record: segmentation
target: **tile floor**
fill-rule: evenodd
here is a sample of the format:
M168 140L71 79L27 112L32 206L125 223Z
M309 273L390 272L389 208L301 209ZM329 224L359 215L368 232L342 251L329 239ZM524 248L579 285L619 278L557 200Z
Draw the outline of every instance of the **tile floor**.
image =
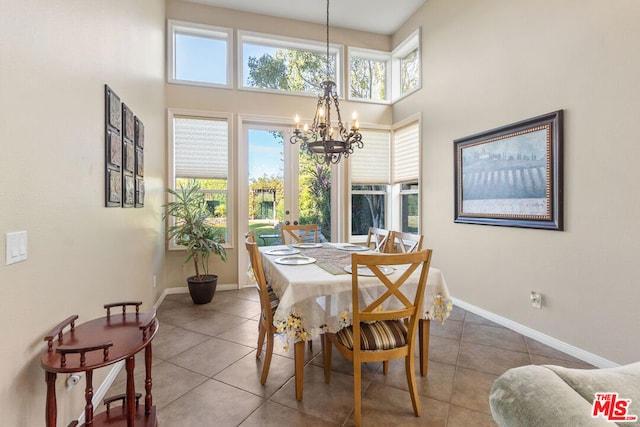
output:
M333 352L331 384L325 385L320 340L315 338L312 351L308 350L304 376L304 399L300 402L295 401L293 350L284 351L278 337L266 386L260 385L261 360L256 359L257 320L260 309L257 292L253 287L236 291L218 291L210 305L193 305L188 294L167 295L158 310L160 328L153 342L153 399L158 411L159 424L163 427L218 426L352 426L353 379L351 365L337 351ZM388 376L381 375L381 363L363 366L363 426L494 426L488 403L488 394L493 381L507 369L526 364L556 364L570 367L591 368L588 364L457 307L444 325L432 321L430 344L428 377L417 376L422 412L419 418L414 416L404 374L403 360L391 361ZM107 395L123 392L125 379L123 368ZM136 363L136 390L143 390L143 361L141 357Z

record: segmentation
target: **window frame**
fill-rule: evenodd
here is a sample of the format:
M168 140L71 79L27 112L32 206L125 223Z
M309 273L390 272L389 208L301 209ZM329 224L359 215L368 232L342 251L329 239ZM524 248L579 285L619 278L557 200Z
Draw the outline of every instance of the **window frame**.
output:
M180 109L167 109L168 118L167 122L168 126L168 151L167 160L168 180L167 187L176 190L174 119L177 118L189 118L199 120L218 120L227 122L227 183L226 198L227 202L226 215L226 238L223 246L227 249L233 248L235 224L234 220L235 216L234 208L236 205L236 199L235 183L233 178L235 175L235 157L233 149L234 133L234 118L232 113L212 112L196 110ZM173 239L168 242L168 250L186 250L185 246L177 245ZM222 190L217 190L203 189L202 194L209 194L222 193ZM169 225L175 224L175 218L168 218Z
M294 38L250 31L238 30L237 43L237 50L238 54L236 63L238 84L238 90L261 92L310 97L317 97L319 90L312 92L302 92L279 89L275 89L255 87L245 85L244 67L244 43L261 45L269 47L293 50L309 51L320 54L326 58L326 42ZM344 98L344 89L343 80L344 76L343 67L344 49L342 44L329 43L329 56L335 56L335 77L336 91L339 98Z
M350 183L349 188L349 194L350 218L353 218L353 195L382 195L384 198L384 220L385 224L381 228L389 228L391 212L390 208L391 202L391 185L387 184L356 184ZM366 241L367 234L353 234L353 229L351 221L349 221L349 241L351 242L358 243ZM384 187L384 189L376 190L354 190L355 185L356 186Z
M368 126L361 129L366 148L367 132L373 134L379 132L383 132L388 134L388 140L389 156L387 156L389 163L388 167L385 171L385 176L378 182L358 182L354 183L352 178L353 172L352 158L350 157L348 163L348 173L347 177L348 183L347 187L348 195L349 212L348 231L348 238L350 242L358 243L366 241L367 235L353 234L353 230L351 218L353 217L353 194L379 194L384 195L384 213L385 223L383 228L389 228L393 216L392 207L392 184L391 167L393 147L392 134L392 129L387 126ZM354 186L377 186L384 187L384 190L354 190ZM352 156L358 156L359 152L355 152Z
M414 181L397 183L398 199L397 205L398 219L398 230L405 232L411 232L413 231L404 230L402 226L403 222L404 213L403 206L403 196L416 195L418 199L417 207L418 209L417 217L418 217L417 227L417 231L413 233L420 233L421 227L421 213L422 211L420 207L420 184L419 179ZM416 189L403 189L404 184L410 186L415 185Z
M422 163L422 123L421 114L417 113L393 125L391 140L393 157L392 176L392 222L392 228L402 231L402 218L403 214L402 207L402 196L410 194L418 194L418 234L422 228L422 195L420 190L422 187L422 171L421 167ZM417 126L417 131L418 157L417 174L415 177L411 177L404 179L398 179L395 170L396 164L397 142L396 137L398 130L405 129L411 126ZM402 186L406 184L417 184L417 190L403 190Z
M233 31L231 28L221 27L176 20L168 20L167 25L167 83L174 84L232 89L234 87L233 82ZM226 80L226 84L218 83L178 79L176 76L176 33L219 40L224 40L226 43L226 68L225 72Z
M349 101L353 101L380 104L390 104L392 97L392 57L391 52L387 52L376 50L348 46L347 70L348 70L346 78L347 82L347 98ZM361 98L351 96L351 66L352 58L359 58L382 62L385 62L385 98L380 100Z
M421 28L418 28L402 41L391 53L392 59L392 95L391 102L394 103L412 94L421 89L422 81L422 67L421 36ZM415 87L403 93L402 90L402 72L401 68L402 60L410 53L417 49L418 71L418 81Z

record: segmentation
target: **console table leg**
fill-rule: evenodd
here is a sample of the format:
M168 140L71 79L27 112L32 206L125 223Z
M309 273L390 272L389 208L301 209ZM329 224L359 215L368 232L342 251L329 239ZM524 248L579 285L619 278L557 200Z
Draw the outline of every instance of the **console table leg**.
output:
M87 370L85 374L86 376L85 399L86 403L85 408L85 426L93 426L93 405L92 401L93 397L93 391L92 378L93 370Z
M135 412L135 386L134 379L135 357L133 356L128 358L127 357L125 364L127 377L126 382L126 404L127 426L130 427L134 426Z
M151 374L152 364L152 346L150 342L145 349L145 406L145 414L149 414L151 412L152 402L152 392L151 394L152 386L152 378Z
M57 374L54 372L45 372L45 378L47 386L46 405L46 427L56 427L57 423L57 409L56 396L55 385Z

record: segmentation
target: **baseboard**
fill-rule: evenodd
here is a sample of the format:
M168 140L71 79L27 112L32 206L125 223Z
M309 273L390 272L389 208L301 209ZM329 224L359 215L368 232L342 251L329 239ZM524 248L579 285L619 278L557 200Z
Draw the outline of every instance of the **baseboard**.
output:
M620 365L611 361L545 334L513 321L463 301L456 298L452 298L454 304L470 312L528 337L569 355L599 368L605 368L616 367Z

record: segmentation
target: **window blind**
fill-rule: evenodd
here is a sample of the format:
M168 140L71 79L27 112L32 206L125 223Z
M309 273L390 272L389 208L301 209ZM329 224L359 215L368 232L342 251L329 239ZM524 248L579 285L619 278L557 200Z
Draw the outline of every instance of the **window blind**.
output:
M228 127L227 120L221 119L212 119L176 117L174 121L174 157L176 178L228 179Z
M394 156L393 179L394 183L412 181L418 180L419 176L420 151L419 148L420 142L418 121L398 129L394 133Z
M352 184L390 184L390 133L386 131L361 130L362 137L364 144L364 148L358 149L349 157L351 161L351 180Z

